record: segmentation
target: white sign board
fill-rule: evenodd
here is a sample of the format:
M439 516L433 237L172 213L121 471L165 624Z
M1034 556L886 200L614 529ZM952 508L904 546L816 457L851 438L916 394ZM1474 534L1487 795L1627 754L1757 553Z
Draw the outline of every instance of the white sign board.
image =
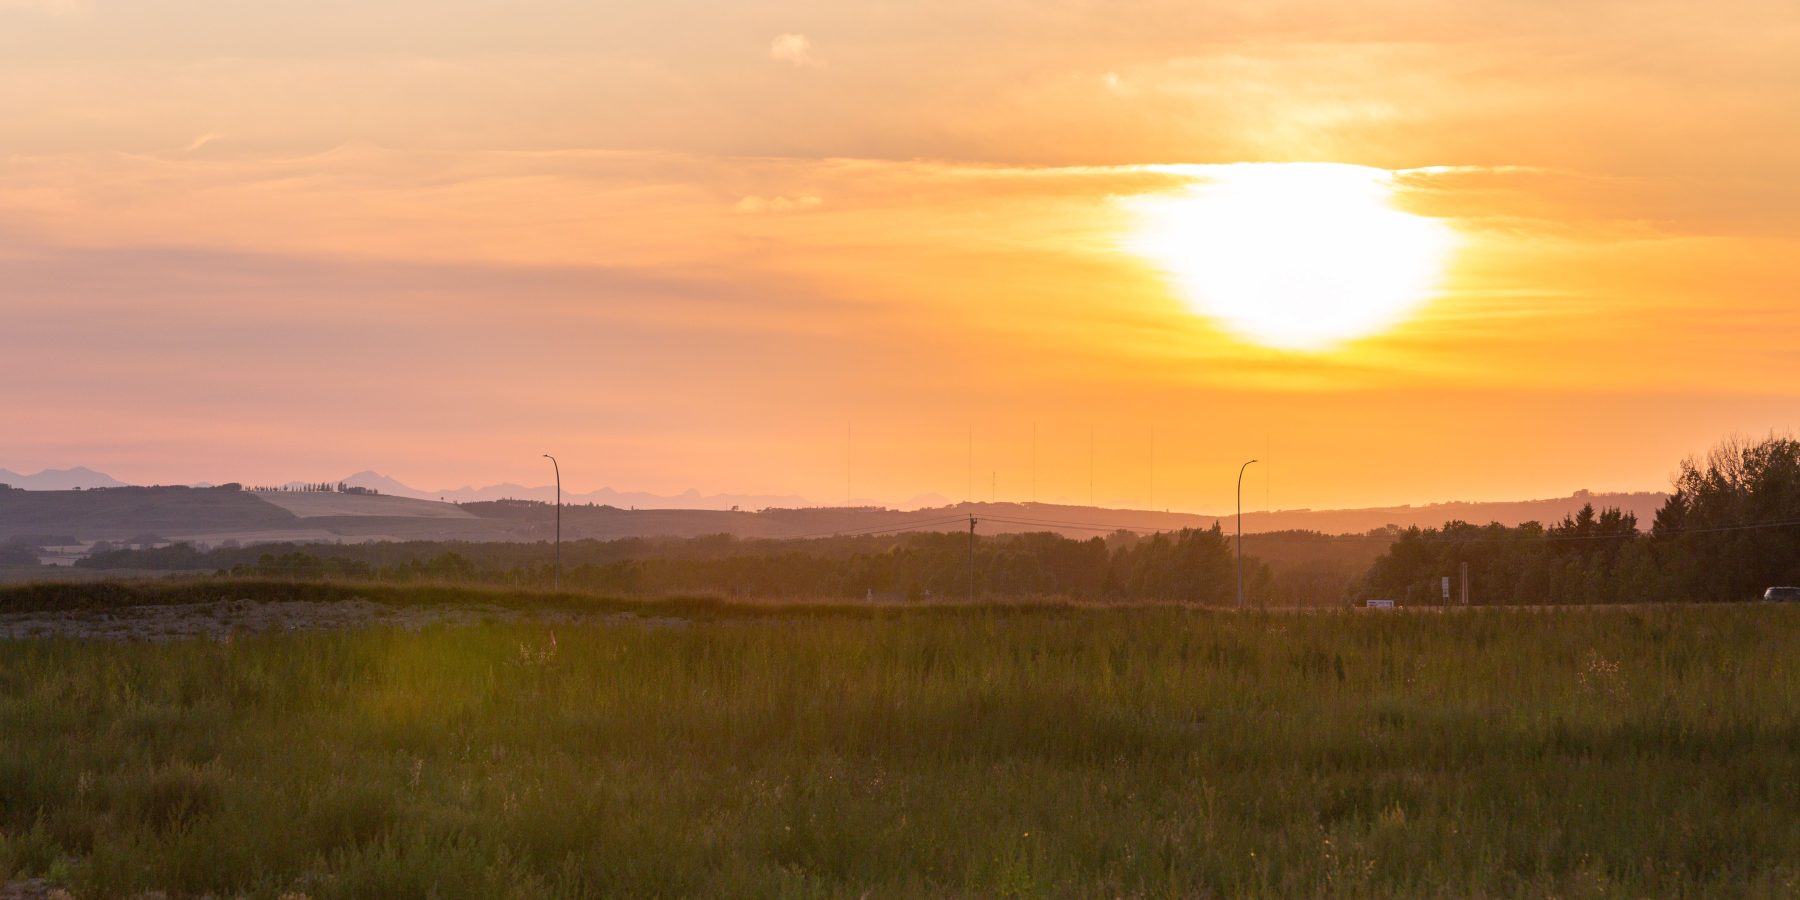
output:
M1390 599L1370 599L1366 601L1366 608L1377 609L1391 609L1395 608L1395 602Z
M1442 592L1442 597L1447 601L1451 596L1451 579L1447 575L1441 578Z

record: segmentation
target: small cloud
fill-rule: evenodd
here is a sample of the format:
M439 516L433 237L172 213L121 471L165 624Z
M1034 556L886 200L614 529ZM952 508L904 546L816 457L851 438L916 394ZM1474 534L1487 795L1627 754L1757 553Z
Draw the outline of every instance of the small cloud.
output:
M789 63L798 67L822 67L825 63L812 54L812 43L808 37L802 34L789 33L776 36L770 43L769 55L772 60Z
M1142 82L1135 82L1114 71L1107 71L1098 76L1099 81L1105 90L1119 97L1134 97L1139 95Z
M219 139L223 136L215 133L206 133L197 137L189 144L183 148L183 152L193 152Z
M748 214L794 212L816 208L822 205L823 199L816 195L802 195L794 197L781 196L765 197L751 195L740 199L732 208L734 212Z

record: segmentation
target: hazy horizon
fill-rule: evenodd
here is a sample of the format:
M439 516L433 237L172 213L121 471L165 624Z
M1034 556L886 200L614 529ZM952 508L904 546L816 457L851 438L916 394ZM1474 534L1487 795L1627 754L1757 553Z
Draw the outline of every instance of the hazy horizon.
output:
M1064 497L1030 499L1004 496L953 498L938 494L921 494L898 503L883 502L875 498L821 499L795 495L762 495L733 492L705 493L692 488L670 494L656 494L610 484L590 489L564 483L562 496L569 503L672 501L688 501L668 508L697 510L781 506L821 508L874 506L897 510L923 509L973 504L1040 504L1050 506L1089 507L1083 499ZM554 496L554 483L467 483L453 487L424 488L370 469L337 478L287 479L265 483L239 482L246 490L296 488L318 484L372 487L387 495L464 502L499 499L543 499ZM1358 508L1270 507L1245 500L1244 515L1251 515L1434 507L1460 505L1501 505L1577 499L1587 496L1603 501L1607 497L1666 496L1667 490L1593 491L1583 488L1555 496L1447 498L1417 503L1378 503ZM209 487L233 482L222 480L203 480L188 482L139 482L116 478L111 474L80 465L27 473L0 466L0 483L27 490L68 490L61 482L101 486L151 487L166 486ZM1231 515L1231 509L1157 508L1125 505L1115 509L1217 517ZM47 478L60 483L52 487L41 484ZM73 473L87 473L100 478L83 478Z

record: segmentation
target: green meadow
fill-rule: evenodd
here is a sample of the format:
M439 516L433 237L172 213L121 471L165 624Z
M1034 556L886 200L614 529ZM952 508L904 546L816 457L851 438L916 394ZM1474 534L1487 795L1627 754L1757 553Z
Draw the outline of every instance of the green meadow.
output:
M853 896L1794 896L1800 885L1800 608L1761 606L1281 613L1061 606L860 610L711 605L679 621L446 627L283 634L151 643L32 639L0 641L0 880L42 878L78 897L169 895L352 897Z

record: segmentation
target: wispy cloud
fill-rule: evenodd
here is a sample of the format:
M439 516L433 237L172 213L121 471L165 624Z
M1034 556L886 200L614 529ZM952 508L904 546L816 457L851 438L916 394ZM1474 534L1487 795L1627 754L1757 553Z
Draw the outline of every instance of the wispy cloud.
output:
M816 195L807 194L790 197L778 195L771 197L752 195L744 197L733 205L733 211L741 213L761 213L768 212L779 213L799 211L816 208L822 205L823 199Z
M783 62L799 67L821 67L825 64L823 60L814 55L812 42L805 34L785 33L775 37L770 44L769 55L772 60Z

